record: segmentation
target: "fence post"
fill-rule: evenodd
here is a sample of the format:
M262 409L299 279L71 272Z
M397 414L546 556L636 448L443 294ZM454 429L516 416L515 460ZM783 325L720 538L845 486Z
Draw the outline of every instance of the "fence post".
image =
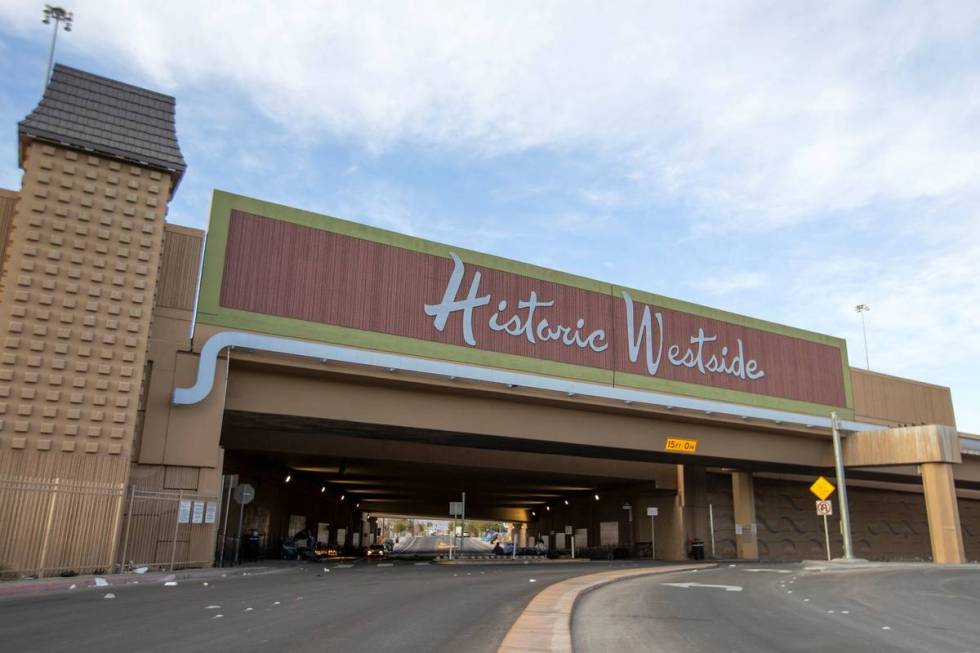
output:
M126 514L126 527L121 558L119 572L125 571L128 548L132 526L134 505L135 501L135 486L130 486L130 497L128 507Z
M50 537L50 532L52 527L57 495L60 482L60 478L55 478L51 488L51 496L49 501L46 521L37 573L38 578L42 576L45 566L47 553Z
M180 522L179 518L183 493L181 489L178 494L177 508L174 521L174 529L170 567L170 571L173 572L176 554L177 537Z
M221 528L221 537L219 553L219 567L223 567L225 559L226 534L228 521L228 515L231 501L232 491L232 481L230 475L226 475L222 477L222 500L223 524Z
M113 525L111 531L111 540L109 557L109 561L106 567L110 574L116 565L116 554L121 534L120 523L122 515L125 491L125 485L124 484L119 487L119 492L116 498L116 507L114 513Z

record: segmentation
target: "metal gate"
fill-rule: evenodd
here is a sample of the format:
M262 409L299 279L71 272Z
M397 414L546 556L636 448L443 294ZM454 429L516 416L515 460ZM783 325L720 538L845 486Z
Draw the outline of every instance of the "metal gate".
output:
M153 569L170 569L209 566L213 563L214 542L221 509L219 497L180 490L145 490L131 487L127 499L127 507L118 563L121 570L145 567Z

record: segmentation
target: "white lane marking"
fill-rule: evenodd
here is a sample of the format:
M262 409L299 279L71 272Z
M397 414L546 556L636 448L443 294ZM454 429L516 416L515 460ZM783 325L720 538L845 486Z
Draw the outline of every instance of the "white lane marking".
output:
M775 569L761 568L751 568L749 569L743 569L743 571L753 573L766 572L770 573L789 574L793 572L790 570Z
M882 626L881 629L884 630L891 630L891 627L889 626Z
M416 562L415 561L414 566L427 566L431 564L428 562Z
M394 565L394 563L379 563L378 562L377 567L393 567Z
M338 564L333 568L339 569L343 569L352 568L355 566L352 564Z
M723 589L728 592L740 592L744 590L741 586L733 585L707 584L693 582L691 583L662 583L662 585L674 587L678 587L687 589L693 587L706 588Z

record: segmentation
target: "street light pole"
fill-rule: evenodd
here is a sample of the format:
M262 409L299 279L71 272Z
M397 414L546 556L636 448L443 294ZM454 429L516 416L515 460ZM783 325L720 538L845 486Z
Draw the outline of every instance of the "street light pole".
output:
M51 76L53 68L53 60L59 28L63 27L66 32L70 32L72 28L73 16L73 12L67 11L61 7L46 5L43 11L42 24L49 24L54 20L54 25L49 52L49 56L44 85L45 90Z
M870 310L870 306L864 303L855 306L855 311L861 315L862 323L862 329L864 341L864 346L866 358L866 369L870 370L869 355L868 343L865 318L864 313Z

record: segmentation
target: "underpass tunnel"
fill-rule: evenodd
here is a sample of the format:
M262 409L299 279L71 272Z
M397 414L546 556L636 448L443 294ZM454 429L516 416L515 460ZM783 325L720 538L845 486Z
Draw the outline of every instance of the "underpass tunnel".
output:
M356 555L384 538L378 516L399 515L450 521L450 503L462 501L464 492L467 521L496 521L510 525L506 539L520 547L569 554L574 545L580 556L588 554L604 557L608 548L650 545L646 508L656 505L660 512L658 558L675 559L686 557L675 464L541 453L500 448L497 442L469 440L463 445L446 444L444 440L391 430L368 437L339 429L314 428L300 419L276 418L274 425L261 416L230 412L225 415L221 442L224 452L223 472L228 482L253 486L256 499L243 508L232 502L226 534L236 534L240 516L243 534L259 538L257 557L279 558L285 542L301 530L343 555ZM426 552L441 552L434 543L428 543ZM483 549L469 544L475 554Z
M521 437L398 426L398 415L381 424L245 411L240 397L236 408L223 412L221 435L224 476L255 486L257 499L242 511L243 532L260 534L260 556L277 557L286 538L304 528L339 552L354 555L377 538L376 514L398 514L449 518L449 504L466 496L467 517L520 524L520 545L560 555L602 558L626 556L664 560L688 560L700 545L706 557L777 560L821 559L827 555L822 522L815 514L809 486L819 474L830 474L824 459L814 455L815 464L788 463L551 442ZM927 558L930 550L930 530L923 493L913 467L848 470L856 553L867 558ZM839 514L830 519L829 538L833 556L842 555ZM233 548L238 505L233 503L225 539ZM745 428L724 433L730 439L755 433ZM616 432L596 431L594 441L608 441ZM745 457L745 450L731 445L731 451ZM962 511L974 505L961 499Z

